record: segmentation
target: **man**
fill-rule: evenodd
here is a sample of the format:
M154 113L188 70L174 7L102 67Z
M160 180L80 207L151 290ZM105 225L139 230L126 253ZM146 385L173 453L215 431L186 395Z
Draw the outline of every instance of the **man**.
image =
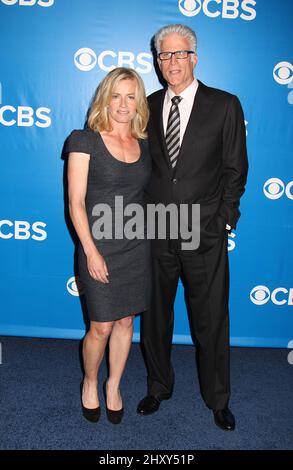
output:
M213 412L216 425L225 430L235 430L235 419L228 407L230 393L229 374L229 328L228 305L229 279L227 246L228 232L235 227L240 215L239 202L244 191L248 169L244 118L239 99L232 94L206 86L194 77L194 69L197 62L195 33L188 27L181 25L170 25L159 30L155 37L158 65L168 86L167 90L160 90L149 96L150 116L148 131L153 170L147 190L148 203L178 204L200 204L200 246L193 250L183 250L179 239L152 240L152 308L142 316L142 344L148 372L148 395L139 403L137 412L143 416L158 411L161 401L171 398L174 382L174 373L170 359L173 333L173 307L179 276L183 282L187 296L190 319L191 335L195 337L200 387L204 401Z

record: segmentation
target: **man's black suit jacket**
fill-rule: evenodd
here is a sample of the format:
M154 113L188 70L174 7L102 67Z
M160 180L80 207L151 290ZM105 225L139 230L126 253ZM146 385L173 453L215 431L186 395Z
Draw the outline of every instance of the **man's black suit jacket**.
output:
M171 166L165 142L162 117L163 105L166 90L162 89L149 96L150 117L148 127L148 134L149 146L152 159L152 174L146 192L146 199L148 203L200 204L200 229L201 237L200 250L204 251L210 247L221 233L225 231L226 223L235 228L240 215L239 206L241 197L245 189L248 167L246 147L246 133L243 113L241 105L237 97L227 92L206 86L201 81L196 93L191 113L181 146L177 164L174 171ZM159 249L164 245L164 241L156 240L154 246Z

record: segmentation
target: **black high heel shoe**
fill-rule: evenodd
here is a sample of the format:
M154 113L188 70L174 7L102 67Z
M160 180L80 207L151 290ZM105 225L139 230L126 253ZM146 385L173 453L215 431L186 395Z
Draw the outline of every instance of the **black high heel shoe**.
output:
M83 380L80 385L80 392L81 398L82 412L84 417L89 421L95 423L99 421L101 413L101 409L100 406L96 408L92 409L84 407L82 400Z
M107 396L106 387L107 379L105 379L103 386L104 395L106 407L106 412L108 420L113 424L120 424L121 421L124 413L124 409L123 407L119 410L112 410L108 409L107 404Z

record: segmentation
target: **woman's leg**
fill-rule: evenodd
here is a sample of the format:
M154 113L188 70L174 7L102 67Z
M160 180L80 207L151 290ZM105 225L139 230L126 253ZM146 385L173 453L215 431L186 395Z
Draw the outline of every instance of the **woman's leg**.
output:
M99 402L97 390L97 379L99 367L103 358L106 345L112 330L114 322L97 322L91 321L90 329L85 338L83 344L83 357L85 374L82 398L83 404L86 408L96 408L99 406Z
M119 390L119 386L129 353L133 335L133 325L134 315L131 315L120 320L115 321L112 331L109 344L109 356L110 372L107 384L107 407L111 410L117 411L123 407L122 400Z

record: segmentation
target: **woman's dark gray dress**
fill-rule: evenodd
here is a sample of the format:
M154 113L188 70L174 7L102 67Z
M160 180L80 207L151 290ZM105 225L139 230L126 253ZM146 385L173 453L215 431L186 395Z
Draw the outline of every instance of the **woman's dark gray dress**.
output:
M93 209L98 204L106 204L112 209L113 235L115 226L115 215L120 221L120 228L123 213L116 204L117 209L115 214L115 196L123 197L123 205L124 211L126 205L135 203L144 208L144 189L150 177L151 165L147 141L139 140L141 153L138 161L131 163L126 163L117 159L110 154L102 139L100 134L89 129L72 131L66 142L66 153L73 152L81 152L90 154L89 170L85 203L90 228L95 245L105 260L108 268L108 285L92 279L87 268L87 259L80 243L78 247L78 261L79 275L86 301L89 319L100 322L113 321L129 315L143 312L149 307L150 295L150 278L151 274L150 259L150 242L145 235L144 223L133 228L142 234L140 238L128 239L122 230L122 239L113 238L96 240L94 223L101 217L93 214ZM133 218L136 213L130 213L128 217L124 216L124 222Z

